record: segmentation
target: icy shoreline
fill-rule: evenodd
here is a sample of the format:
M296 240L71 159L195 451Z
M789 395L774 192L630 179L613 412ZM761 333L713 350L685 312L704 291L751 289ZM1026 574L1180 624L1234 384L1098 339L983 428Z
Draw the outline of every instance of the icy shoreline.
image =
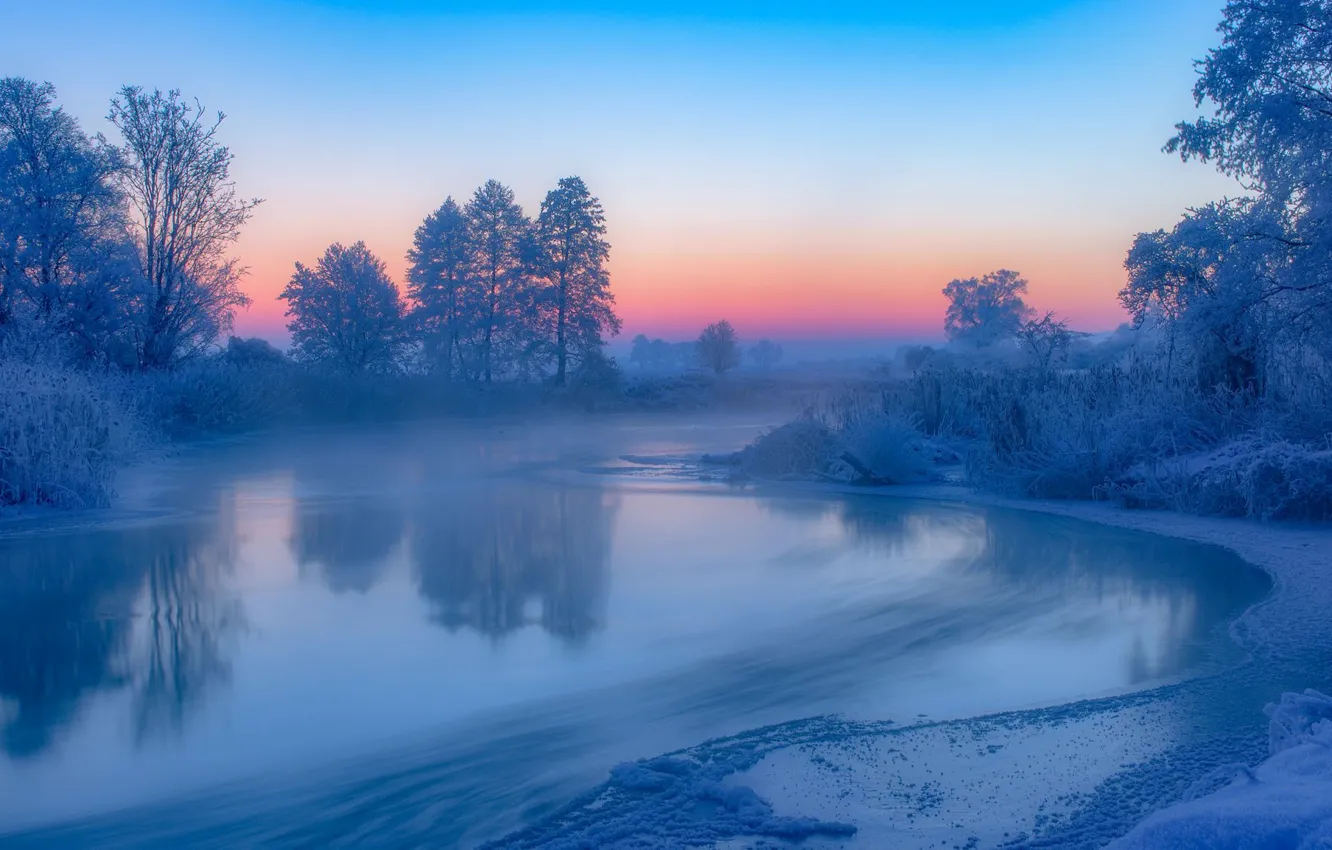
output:
M1325 844L1265 843L1268 838L1291 837L1291 818L1280 819L1259 801L1246 808L1254 814L1243 830L1211 813L1270 793L1271 778L1292 762L1306 771L1328 763L1325 731L1303 729L1292 746L1253 772L1236 766L1259 764L1270 754L1264 706L1305 687L1327 690L1332 650L1332 529L1122 509L1108 504L1009 499L940 484L873 488L824 484L754 484L756 490L774 495L812 493L921 499L1039 512L1226 547L1273 577L1273 592L1230 624L1230 637L1250 655L1247 661L1214 675L1120 696L979 718L900 725L819 718L757 730L669 755L671 763L698 765L708 787L669 783L670 794L625 785L623 771L547 820L497 842L492 847L575 847L587 845L644 848L688 846L747 848L799 846L820 848L897 847L1101 847L1120 839L1125 847L1215 846L1228 835L1232 846L1321 847ZM1329 778L1322 774L1304 782L1298 823L1326 832L1327 805L1317 803ZM718 786L764 802L760 821L719 803ZM802 825L798 837L762 827L774 823ZM683 803L697 811L692 819L673 816ZM1250 786L1226 788L1237 775Z

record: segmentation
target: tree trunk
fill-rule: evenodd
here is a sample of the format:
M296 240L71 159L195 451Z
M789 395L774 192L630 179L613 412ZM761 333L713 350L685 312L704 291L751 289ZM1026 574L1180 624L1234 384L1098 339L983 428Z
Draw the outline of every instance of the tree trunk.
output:
M567 292L566 271L561 268L557 317L557 369L554 383L558 386L564 386L566 382L567 352L566 339L566 316Z

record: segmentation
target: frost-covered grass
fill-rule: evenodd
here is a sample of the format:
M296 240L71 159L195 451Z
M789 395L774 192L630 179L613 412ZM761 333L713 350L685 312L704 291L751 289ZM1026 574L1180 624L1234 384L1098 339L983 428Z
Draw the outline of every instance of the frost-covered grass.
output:
M72 371L43 363L27 363L0 357L0 508L22 503L63 507L90 507L106 505L110 499L116 467L134 453L139 440L135 421L108 378L92 373Z
M880 481L907 483L936 477L939 465L961 460L967 483L981 490L1024 498L1113 499L1132 506L1165 508L1201 514L1274 519L1332 520L1332 446L1326 429L1332 424L1332 386L1325 369L1308 369L1307 376L1274 383L1263 396L1220 388L1200 389L1195 378L1167 375L1159 362L1140 361L1130 365L1103 365L1081 370L1055 371L1011 368L930 370L841 393L823 401L817 416L835 447L824 451L834 458L847 451ZM755 461L755 474L791 476L828 469L810 466L796 451L788 462L774 458L791 440L786 436L741 455Z
M147 427L168 439L200 437L242 432L272 425L282 421L295 409L296 400L291 367L233 362L219 356L187 364L176 369L121 376L120 381L123 393Z

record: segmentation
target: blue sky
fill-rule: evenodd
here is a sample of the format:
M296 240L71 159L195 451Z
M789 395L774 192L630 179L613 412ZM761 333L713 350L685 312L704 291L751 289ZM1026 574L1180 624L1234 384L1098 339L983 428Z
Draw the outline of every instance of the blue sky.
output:
M1237 190L1203 165L1181 163L1159 151L1176 121L1193 115L1191 62L1215 42L1220 0L1029 0L943 3L575 2L432 3L415 0L104 4L10 0L0 41L0 72L50 80L87 129L105 130L106 101L121 83L178 88L229 114L222 136L236 154L234 173L242 193L267 198L239 245L255 304L239 327L272 336L281 330L274 298L297 260L310 262L329 242L364 239L399 276L415 224L449 194L463 198L489 176L508 182L531 213L559 177L579 173L603 200L609 217L614 284L628 330L683 337L704 322L727 315L747 336L931 336L940 330L944 283L1005 265L1026 273L1036 305L1059 310L1087 329L1114 326L1123 255L1135 231L1169 226L1185 208Z

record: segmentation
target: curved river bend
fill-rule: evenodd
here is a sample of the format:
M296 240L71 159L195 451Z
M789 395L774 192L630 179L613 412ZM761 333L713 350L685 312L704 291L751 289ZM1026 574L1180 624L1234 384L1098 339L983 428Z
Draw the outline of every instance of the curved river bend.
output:
M244 843L472 846L539 819L601 781L614 764L757 728L830 713L872 721L962 718L1137 690L1222 669L1240 659L1224 627L1271 589L1268 578L1222 549L1036 514L868 496L773 496L687 478L680 458L743 445L763 423L713 417L687 428L670 419L438 426L277 436L200 449L129 480L122 506L94 522L57 520L0 525L0 842L200 846Z

